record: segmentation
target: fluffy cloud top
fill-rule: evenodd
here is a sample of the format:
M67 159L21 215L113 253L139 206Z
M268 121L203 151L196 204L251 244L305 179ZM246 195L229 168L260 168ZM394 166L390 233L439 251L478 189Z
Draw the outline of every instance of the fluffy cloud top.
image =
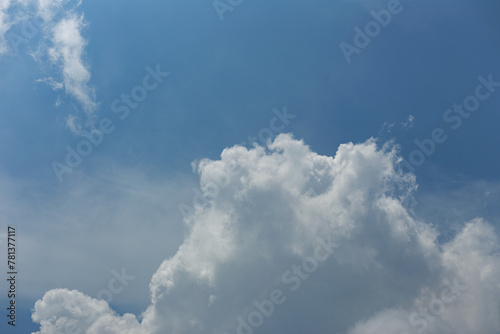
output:
M373 140L358 144L342 144L334 157L320 155L289 135L280 135L265 147L246 148L237 146L223 150L220 160L203 160L196 163L202 194L195 197L195 210L185 221L189 232L176 254L162 263L152 278L150 285L152 304L139 318L130 314L116 315L106 303L69 290L51 290L35 304L33 320L41 325L40 334L69 333L67 326L86 334L125 333L133 334L293 332L362 334L382 332L388 334L419 333L489 334L499 330L500 273L499 242L491 226L480 219L468 222L454 240L440 245L437 241L438 232L427 224L414 218L408 205L416 186L414 176L400 172L396 150L389 145L379 148Z
M51 333L104 333L125 333L120 328L127 329L126 333L134 333L134 328L140 327L134 316L130 314L126 314L122 317L118 316L111 310L106 302L93 299L77 291L70 291L66 289L58 289L47 292L42 300L37 302L36 307L38 311L33 316L33 320L41 323L44 332Z

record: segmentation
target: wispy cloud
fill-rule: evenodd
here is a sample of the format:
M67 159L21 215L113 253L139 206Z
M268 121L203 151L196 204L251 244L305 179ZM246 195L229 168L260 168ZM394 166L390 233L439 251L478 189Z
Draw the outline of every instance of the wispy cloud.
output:
M53 77L49 77L45 78L36 80L37 82L41 82L45 83L50 86L53 90L60 90L64 88L64 86L62 82L60 82L56 81Z
M37 3L38 16L39 16L46 22L52 21L52 20L57 13L61 11L62 7L63 4L68 2L68 0L38 0Z
M72 13L56 23L52 30L52 41L53 45L48 51L52 62L59 65L62 73L64 88L67 94L75 98L81 105L86 116L86 125L91 125L94 114L97 108L95 90L89 86L91 75L89 70L90 66L86 64L84 59L85 53L85 47L87 42L83 37L81 32L84 27L84 16Z
M11 5L11 0L0 0L0 55L1 55L7 52L8 48L7 41L5 36L8 30L10 29L11 23L9 16L7 12L9 8Z
M30 39L37 35L40 30L42 38L36 52L26 51L36 60L41 62L46 60L45 56L48 55L48 61L54 65L58 73L50 73L48 77L36 80L47 84L54 90L64 90L67 96L74 98L84 114L82 116L78 112L66 118L67 127L74 133L80 135L85 135L85 129L92 129L97 106L95 89L90 85L91 73L90 66L86 59L85 49L87 45L87 41L83 36L82 32L85 26L84 14L78 11L81 1L75 1L72 5L70 0L0 0L0 55L5 54L12 48L17 52L19 44L27 44ZM19 26L19 30L9 36L9 31L13 25ZM25 33L27 27L35 32ZM59 96L56 101L61 101ZM70 8L65 8L66 4Z
M413 124L415 117L413 115L409 115L408 119L406 121L402 122L403 129L404 128L410 128L414 126L414 122Z

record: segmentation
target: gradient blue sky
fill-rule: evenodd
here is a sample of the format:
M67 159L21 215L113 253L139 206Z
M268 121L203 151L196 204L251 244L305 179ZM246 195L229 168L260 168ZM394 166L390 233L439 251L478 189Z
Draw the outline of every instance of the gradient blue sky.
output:
M444 239L453 237L457 224L479 216L500 227L500 166L498 126L500 122L500 87L456 131L443 121L443 112L475 91L478 75L500 81L500 2L493 0L469 1L400 1L404 9L348 64L339 46L342 41L353 45L354 29L372 20L369 11L387 8L387 1L348 0L275 1L245 0L220 20L210 1L83 1L80 5L66 1L60 18L71 10L85 18L81 36L87 41L82 58L91 75L88 86L96 90L96 119L110 118L116 129L60 183L50 165L55 161L64 162L66 144L74 148L81 139L64 125L69 114L83 116L81 103L63 89L55 91L46 83L37 80L49 77L62 82L61 66L50 61L47 50L52 46L50 31L41 30L15 53L11 45L0 59L0 181L2 185L1 225L3 238L8 224L18 228L21 306L16 333L39 330L39 325L30 323L31 310L46 291L55 288L77 289L92 297L110 280L110 270L126 267L137 277L110 305L119 313L129 312L139 315L150 304L148 283L161 261L175 254L186 232L177 205L190 202L198 182L190 163L203 158L218 159L223 149L240 143L269 125L275 107L298 116L284 128L319 154L334 156L340 143L361 143L373 136L380 144L393 139L405 160L416 147L414 140L429 138L434 128L443 128L449 138L414 171L419 185L414 204L415 215L439 227ZM170 75L124 121L111 111L111 102L141 83L147 68L158 65ZM15 2L6 14L14 16L21 12L27 14L11 25L9 32L20 34L24 22L36 15L35 2L26 1L26 7ZM120 211L130 200L133 213ZM121 226L122 215L133 217ZM2 306L6 298L1 291Z

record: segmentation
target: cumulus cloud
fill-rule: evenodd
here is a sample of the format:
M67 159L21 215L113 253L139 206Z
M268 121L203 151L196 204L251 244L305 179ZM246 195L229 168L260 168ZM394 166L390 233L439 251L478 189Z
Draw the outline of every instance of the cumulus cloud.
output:
M194 166L200 178L201 193L194 197L195 209L185 220L188 233L176 254L162 262L150 282L151 304L140 317L129 314L121 316L113 312L106 303L69 290L51 290L35 304L33 320L41 325L39 334L64 333L63 326L73 326L85 333L99 334L110 333L150 334L163 333L250 333L256 331L260 333L296 332L362 334L382 332L387 334L420 333L492 333L499 330L499 242L492 227L481 218L468 222L454 239L444 244L437 243L438 230L415 218L408 204L417 186L413 175L403 173L398 167L399 160L396 149L389 144L379 148L374 140L340 145L334 157L319 155L302 142L287 135L280 135L266 147L256 146L252 150L239 146L224 149L219 160L200 160ZM270 309L270 300L279 300Z
M382 323L386 327L382 332L391 334L410 333L457 333L461 334L472 333L496 333L499 329L499 305L500 285L497 278L500 273L499 250L499 241L492 227L479 218L468 223L456 238L442 247L441 260L442 277L456 277L453 281L443 278L436 289L423 288L419 296L412 301L412 305L405 312L394 308L385 310L365 321L360 322L349 334L360 334L380 332Z
M106 302L93 299L77 291L72 291L65 289L56 289L46 293L43 299L38 301L35 305L37 313L33 315L33 320L41 324L44 332L51 333L104 333L102 332L119 334L124 333L138 333L133 330L139 327L139 324L133 315L127 314L120 316L111 310ZM57 321L50 321L56 317Z

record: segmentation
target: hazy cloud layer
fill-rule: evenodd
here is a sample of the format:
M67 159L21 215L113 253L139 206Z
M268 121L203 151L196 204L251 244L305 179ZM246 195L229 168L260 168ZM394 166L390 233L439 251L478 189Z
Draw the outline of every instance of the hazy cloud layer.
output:
M256 305L281 290L281 303L275 304L270 316L263 316L258 333L296 332L361 334L382 332L387 334L416 333L492 333L499 330L499 242L491 226L480 218L466 223L459 234L446 244L437 244L438 232L431 226L414 218L407 203L416 189L415 177L399 171L397 151L389 145L379 149L372 139L360 144L341 144L334 158L316 154L306 145L288 135L280 135L266 147L245 148L237 146L223 150L219 161L203 160L195 164L204 196L195 197L196 210L185 222L189 231L176 254L162 263L152 278L150 285L152 304L139 318L132 314L117 315L106 303L73 291L61 289L48 291L35 305L33 320L41 324L40 334L65 333L71 327L87 334L122 333L236 333L241 321L246 322L247 329L240 328L241 334L253 331L251 316L259 309Z

